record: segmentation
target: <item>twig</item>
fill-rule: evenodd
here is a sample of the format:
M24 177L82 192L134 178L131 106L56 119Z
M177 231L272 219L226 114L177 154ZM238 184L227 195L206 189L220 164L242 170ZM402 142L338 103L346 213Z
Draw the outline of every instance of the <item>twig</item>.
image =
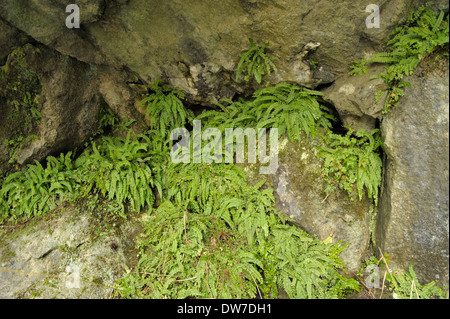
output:
M197 276L195 276L190 278L184 279L175 280L175 282L181 282L186 281L193 280L197 278Z
M386 265L387 271L388 271L390 276L391 276L392 280L393 283L397 292L398 292L398 287L395 279L390 270L388 265L380 248L379 249L382 256L382 259L385 265Z
M413 289L414 284L414 280L412 280L411 284L410 295L410 299L412 299Z
M167 234L169 230L170 229L166 229L166 232L165 230L164 235L162 241L164 242L163 245L161 252L162 266L162 270L164 270L165 263L166 259L166 257L164 253L164 248L166 243L165 240Z
M364 281L359 277L360 276L355 275L358 280L367 290L369 293L373 298L374 299L376 299L375 295L371 292L370 288L368 288Z
M254 282L259 295L262 300L263 298L263 297L261 293L261 290L260 290L254 277L251 272L249 272L251 277L252 277L252 278Z
M186 221L186 211L184 211L183 217L184 229L185 241L187 244L187 236Z
M139 272L140 274L149 275L157 276L170 277L179 277L174 275L160 274L154 273L144 272Z
M173 277L178 278L178 276L174 275L161 274L153 273L144 272L140 272L141 274L148 275L158 276L165 277ZM195 276L190 278L184 279L178 279L174 281L176 282L181 282L186 281L193 280L197 278L197 276Z
M384 291L386 277L387 271L385 271L384 274L383 282L382 287L381 293L379 299L381 299Z
M414 283L414 287L417 297L417 299L420 299L419 292L418 294L417 286L414 281L415 280L411 281Z
M206 280L207 286L210 296L212 296L212 294L209 284L209 269L207 261L205 264L206 264Z

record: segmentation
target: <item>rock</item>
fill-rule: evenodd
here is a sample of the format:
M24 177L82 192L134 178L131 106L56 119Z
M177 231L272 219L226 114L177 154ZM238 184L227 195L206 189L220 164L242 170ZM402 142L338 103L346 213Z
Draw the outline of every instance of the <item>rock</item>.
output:
M382 79L371 79L371 76L385 73L385 67L378 65L371 67L367 74L353 76L346 74L337 79L333 85L323 91L325 95L324 99L334 105L343 124L351 127L356 130L363 129L369 132L376 128L376 120L382 119L382 112L384 108L385 93L381 96L377 104L375 97L380 90L386 90L386 85Z
M66 13L67 1L56 0L58 1L44 0L39 2L34 1L27 4L18 2L3 2L0 6L0 17L4 19L12 25L37 41L54 49L66 55L74 57L76 56L78 60L86 62L93 62L100 64L105 62L105 58L101 56L95 46L90 40L88 35L80 29L68 29L65 24L66 18L70 13ZM77 2L80 8L80 24L89 24L99 19L104 10L104 0L99 0L91 1L83 0Z
M380 10L380 28L364 28L363 33L362 31L361 41L369 41L373 43L382 43L382 45L377 52L383 49L384 44L386 43L385 39L388 39L390 34L393 30L391 28L393 20L397 24L404 22L410 11L416 8L420 5L424 5L423 1L385 1L376 2ZM369 53L369 51L365 51L362 55Z
M0 20L0 64L4 64L2 62L11 52L13 47L21 46L30 41L31 39L24 34L1 19Z
M359 59L363 52L376 51L385 43L390 32L400 20L407 16L411 1L381 1L382 13L382 24L373 37L365 26L367 0L348 0L336 2L307 0L301 3L291 0L257 2L245 0L216 1L213 6L205 2L165 1L78 1L82 26L78 29L67 29L64 22L69 13L65 12L65 2L45 0L26 3L4 1L0 3L0 17L36 40L64 54L86 63L130 70L146 83L154 82L158 78L162 78L187 94L188 102L209 105L221 98L254 91L255 81L249 83L243 82L238 85L234 82L238 62L241 54L250 48L248 38L253 38L256 44L270 43L267 52L279 58L276 62L279 73L262 79L273 85L281 81L291 81L312 88L331 82L338 76L347 73L352 60ZM309 43L320 43L320 47L306 55L302 53ZM318 68L313 72L309 66L309 58L318 61Z
M135 106L137 99L135 90L123 80L127 78L127 73L107 67L100 67L98 70L99 77L96 86L98 86L98 91L101 95L103 99L111 109L119 118L124 123L126 123L133 119L136 121L129 127L136 133L142 133L149 127L144 121L143 116Z
M439 65L434 62L423 63L408 80L413 87L405 89L405 95L391 110L381 124L386 154L385 174L380 201L376 238L377 245L383 251L392 255L392 268L408 270L408 264L415 264L415 271L421 281L439 280L444 286L449 284L449 78L449 69L448 62L441 61Z
M431 8L435 10L435 11L439 11L441 10L445 12L448 12L449 10L449 2L446 0L436 0L431 3Z
M38 49L30 44L23 45L25 46L15 48L8 56L5 61L4 65L0 66L0 160L0 174L9 172L12 167L11 163L16 160L19 152L25 144L36 138L35 134L40 114L40 104L42 89L39 77L28 65L28 60L33 56L39 53Z
M101 104L105 101L124 123L135 118L135 122L131 127L136 133L140 133L147 129L143 117L134 106L136 95L127 83L128 77L127 72L116 70L111 67L90 65L59 53L42 45L35 46L28 44L22 47L26 69L39 77L40 91L36 108L40 113L41 119L31 127L23 114L17 116L13 106L7 104L8 96L0 96L0 109L1 113L0 122L0 173L8 171L8 164L11 148L4 144L5 139L11 140L17 137L16 131L22 131L24 140L31 136L36 136L32 140L23 143L14 156L15 161L20 165L27 164L35 160L42 161L49 155L56 155L79 147L97 132L99 125L99 112L101 108ZM9 81L19 81L22 87L25 82L16 78ZM22 102L22 95L17 103Z
M100 110L101 97L96 88L97 75L95 67L86 64L69 57L64 56L53 50L45 47L40 47L40 53L28 56L27 61L28 67L39 75L42 88L40 110L42 117L34 133L38 138L29 144L25 145L17 155L17 162L22 165L36 160L40 161L50 155L68 151L82 145L82 143L96 132L98 128L98 120L97 115Z
M365 0L320 1L308 0L300 2L293 0L268 1L242 0L215 1L213 6L207 1L181 1L79 0L81 27L69 29L65 26L67 1L59 0L0 1L0 58L2 62L13 46L31 42L40 48L42 54L26 57L31 69L39 73L42 87L41 120L31 133L39 137L24 146L17 155L19 163L23 164L78 147L98 129L97 114L103 99L122 120L136 118L135 131L142 131L146 126L142 110L136 110L136 86L142 83L151 83L160 78L186 93L187 103L208 106L222 98L250 95L258 86L255 81L235 83L236 70L241 54L249 49L249 37L259 45L269 43L266 53L278 57L276 64L279 73L263 77L263 84L272 85L282 81L294 82L312 89L335 83L325 91L327 100L335 105L344 124L370 131L380 117L381 106L374 103L374 95L382 86L381 81L369 81L370 74L362 77L347 76L352 61L382 50L392 30L408 16L409 10L423 4L422 0L379 0L381 25L379 29L368 29L365 24L368 14L365 9L369 2ZM441 123L448 121L448 111L429 113L436 106L418 91L406 90L428 103L428 110L411 102L412 108L401 106L384 123L388 162L377 241L384 250L402 254L400 237L405 236L405 247L421 247L414 253L411 248L405 249L398 262L402 267L411 261L434 257L448 262L448 246L442 246L443 239L448 238L448 211L448 198L443 195L442 179L448 178L448 158L443 151L448 151L448 141L442 141ZM278 172L271 178L277 194L277 205L285 214L293 216L299 226L323 239L333 233L333 240L341 240L351 244L343 257L351 271L360 265L369 242L371 225L368 199L351 203L346 194L336 193L324 200L319 161L314 154L314 143L305 138L300 144L286 146ZM0 96L0 142L9 137L7 115L12 109L4 106L5 99ZM51 242L43 250L29 260L39 260L55 255L59 250ZM78 264L66 263L67 271L73 275L69 286L75 286ZM0 176L10 151L0 144ZM448 9L448 2L439 0L434 7ZM427 271L438 274L439 261ZM403 209L410 209L407 221L402 220ZM418 229L402 228L408 220ZM431 249L433 240L442 248ZM436 94L430 86L423 89ZM436 136L436 140L426 140L430 136ZM408 190L402 189L400 185L408 185ZM445 158L435 159L437 153ZM421 178L413 179L412 172ZM417 185L424 185L420 193ZM425 226L435 229L421 230ZM434 145L441 138L441 145ZM442 86L436 82L436 90Z
M276 173L267 176L274 189L276 200L276 208L286 216L292 218L297 226L322 240L332 236L333 242L341 241L349 244L348 248L340 255L349 271L355 272L359 269L367 254L370 240L370 226L371 222L370 203L366 195L362 200L352 201L346 192L338 190L328 196L324 193L325 186L321 170L323 159L316 156L317 151L315 147L322 143L318 140L313 140L302 133L301 141L294 144L283 138L279 141L279 165ZM263 179L255 164L246 168L251 182Z
M323 66L320 66L316 69L311 67L310 63L307 63L307 57L309 56L319 48L321 44L317 42L310 42L305 45L295 57L288 61L288 66L273 76L272 83L289 82L300 83L302 86L313 89L322 84L328 84L333 82L335 78L333 74L327 72Z
M87 205L78 204L61 206L54 211L43 217L35 218L4 236L0 237L0 298L77 298L90 299L109 298L113 290L114 282L123 275L127 267L133 267L137 261L137 253L134 249L136 236L141 229L138 220L130 218L126 221L114 219L106 209L102 211L97 207L94 211Z

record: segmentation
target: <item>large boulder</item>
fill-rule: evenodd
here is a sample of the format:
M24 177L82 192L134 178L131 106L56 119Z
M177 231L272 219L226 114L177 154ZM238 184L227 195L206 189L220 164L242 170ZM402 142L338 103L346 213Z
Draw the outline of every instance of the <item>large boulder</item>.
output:
M106 206L99 205L98 202L84 200L73 205L68 204L59 207L45 216L33 219L6 234L0 235L0 298L87 298L91 299L110 298L116 280L121 277L127 268L134 267L137 260L137 253L135 249L135 240L141 229L139 219L131 218L125 221L113 216Z
M324 90L325 100L333 104L336 109L343 124L351 127L356 130L363 129L369 132L376 128L377 120L381 120L386 92L380 98L378 102L376 100L377 93L382 90L386 90L386 85L382 79L371 79L371 77L385 72L385 68L379 65L371 68L367 74L354 76L346 74L340 77L329 87Z
M361 199L352 200L346 192L338 189L328 196L324 191L325 186L321 171L323 160L317 156L317 146L325 146L319 137L315 140L307 136L302 132L300 142L293 143L283 136L279 143L278 170L272 175L259 176L259 163L245 167L252 183L267 177L274 188L276 203L276 208L286 216L292 219L295 225L312 235L316 235L321 240L331 239L335 243L340 241L344 244L348 244L348 248L340 255L349 271L356 272L360 267L369 252L369 245L371 237L371 222L373 214L370 200L365 196Z
M24 58L20 65L16 63L21 70L19 74L11 81L17 81L15 85L23 92L23 96L15 96L13 87L11 92L5 92L5 96L0 96L0 108L2 112L0 120L0 169L6 167L11 155L18 164L26 164L36 160L41 161L49 155L57 155L61 152L71 150L81 145L88 138L94 135L98 128L98 115L101 103L101 96L98 92L95 84L97 77L95 68L70 57L64 56L54 50L44 46L34 46L29 44L19 49L18 54ZM22 141L15 151L5 145L4 140L13 140ZM37 88L31 88L25 77L33 74L34 79L38 79L39 84L31 83ZM25 101L26 94L30 94L26 105L22 105L21 100ZM7 72L12 72L12 65L6 65ZM29 112L39 112L38 117ZM34 116L33 120L26 119Z
M105 101L117 115L125 122L131 119L136 119L135 129L142 132L147 126L143 121L143 117L134 107L135 93L126 83L128 73L105 66L97 66L84 63L44 46L27 44L18 50L23 56L23 64L26 70L9 81L18 81L19 85L24 91L31 90L24 81L24 75L33 73L38 80L39 91L37 95L32 94L31 99L35 100L35 108L40 114L38 120L31 121L27 119L27 107L20 106L23 97L16 94L3 96L0 90L0 171L8 171L8 163L12 156L14 161L21 165L27 164L36 160L41 161L49 155L57 155L61 152L66 152L82 146L89 138L95 135L99 127L99 117L102 105ZM5 144L5 140L16 140L22 137L22 142L15 148ZM7 70L11 73L13 69L10 65L5 65ZM17 59L15 55L11 60Z
M291 81L309 87L332 82L337 75L347 73L352 60L359 59L362 53L377 51L386 41L391 30L407 15L409 10L416 1L379 1L382 21L379 29L368 29L365 24L368 14L365 10L368 4L366 0L324 1L319 2L311 0L299 2L294 0L272 1L237 0L227 1L216 1L213 6L208 2L197 1L189 2L177 0L169 1L136 1L116 0L77 1L80 11L81 28L66 28L65 22L70 13L65 12L66 1L43 0L26 2L4 1L0 2L0 17L36 40L64 54L90 64L111 66L117 69L126 68L134 72L145 82L152 82L158 78L163 78L185 92L190 101L206 105L221 98L252 91L244 89L255 84L235 83L236 68L240 55L251 47L247 39L252 38L259 45L269 42L269 52L281 59L276 62L279 72L271 78L267 78L268 82ZM305 50L311 42L317 45L315 50ZM311 67L310 59L319 62L315 69Z
M408 80L413 87L405 89L405 95L383 120L382 129L386 155L384 181L380 198L376 243L382 251L391 254L394 269L408 269L408 264L415 264L415 270L422 281L438 280L447 286L449 281L449 68L448 61L440 61L440 65L432 61L420 66Z
M34 159L41 160L50 154L57 154L61 152L70 150L81 145L86 139L94 134L98 128L98 120L97 115L100 111L101 97L95 88L96 70L91 66L61 54L54 50L42 46L39 53L30 56L27 62L30 68L39 75L42 88L40 112L42 116L35 133L38 137L35 141L25 146L17 156L17 160L19 164L27 163Z

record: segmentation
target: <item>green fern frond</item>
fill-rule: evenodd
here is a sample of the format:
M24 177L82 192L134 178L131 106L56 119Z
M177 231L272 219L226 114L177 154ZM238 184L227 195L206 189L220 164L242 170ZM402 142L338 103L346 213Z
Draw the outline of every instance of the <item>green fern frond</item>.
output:
M42 215L54 208L58 200L73 198L77 196L79 192L79 186L72 170L71 151L67 155L60 155L59 159L49 156L45 167L40 163L35 160L35 164L29 164L26 169L12 174L5 178L2 183L0 190L0 199L2 203L0 206L0 214L2 218L17 222L25 218Z
M138 106L146 106L147 110L146 116L150 116L150 128L152 129L159 130L161 136L167 140L171 131L176 128L183 127L194 118L193 112L185 108L181 100L184 99L184 95L180 90L175 90L170 86L162 86L158 85L163 81L161 79L157 79L154 84L149 84L148 87L153 93L141 100Z
M379 130L375 130L370 133L363 130L356 132L350 129L345 136L329 133L324 139L326 146L318 147L319 152L318 156L324 158L324 162L322 168L322 172L326 185L326 193L328 194L336 189L336 187L347 191L351 198L355 198L355 191L353 186L356 182L356 191L360 200L366 192L368 197L374 200L375 206L378 202L378 193L381 180L381 175L382 161L378 153L378 149L383 146ZM354 133L356 137L352 137Z
M260 47L256 45L252 39L249 40L251 47L249 50L242 54L237 66L237 72L235 81L238 82L241 74L247 68L247 75L243 78L247 81L249 80L252 73L258 84L261 84L263 74L271 75L272 71L276 73L277 69L273 62L278 58L268 55L265 51L268 45L267 43Z
M395 299L433 299L437 298L442 299L447 299L445 291L440 287L436 285L436 281L432 281L424 285L421 284L416 275L413 269L414 265L409 265L409 271L399 271L394 273L390 272L387 274L386 279L391 285L390 289L393 293Z
M397 89L404 76L410 76L424 58L438 49L446 47L448 58L449 32L449 16L442 11L437 14L426 6L419 7L416 11L411 11L407 20L403 25L396 28L391 34L391 39L386 43L389 47L389 51L375 54L367 61L363 58L361 62L353 61L351 75L367 73L368 69L366 64L371 63L380 63L386 65L386 72L371 78L379 78L384 80L387 88L387 96L383 113L387 113L391 107L397 103L402 95L403 91ZM380 95L377 95L378 102Z
M121 279L116 290L122 297L157 298L184 298L188 297L211 298L252 298L263 293L265 297L276 297L278 284L284 288L292 298L311 297L342 297L344 289L333 291L330 280L342 280L336 271L333 277L329 275L332 269L344 267L338 256L345 247L326 244L311 237L294 226L285 223L285 218L273 208L275 200L272 189L261 189L265 180L253 186L248 185L244 171L237 166L224 164L211 166L203 164L171 164L167 169L168 178L164 188L165 199L157 209L146 229L145 235L139 245L143 255L136 270ZM318 268L314 274L312 266Z

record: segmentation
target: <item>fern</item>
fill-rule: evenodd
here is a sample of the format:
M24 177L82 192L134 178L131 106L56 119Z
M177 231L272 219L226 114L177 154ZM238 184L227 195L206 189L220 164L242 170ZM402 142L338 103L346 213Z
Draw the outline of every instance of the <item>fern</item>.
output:
M439 49L445 48L448 56L449 32L449 17L444 12L436 13L424 5L416 11L411 12L405 24L395 29L391 35L391 40L386 44L390 47L388 51L375 54L367 61L363 58L361 62L354 61L350 74L354 75L359 74L366 73L367 69L366 64L375 63L386 64L386 73L381 74L371 77L384 80L386 85L388 94L384 103L384 113L387 113L392 106L396 104L404 93L401 88L410 84L403 81L404 76L410 76L424 58Z
M336 271L344 267L338 256L345 246L327 244L311 237L294 226L287 224L285 218L273 208L274 198L272 189L261 189L264 180L254 186L248 185L243 169L233 165L177 164L167 168L167 182L164 188L164 200L155 212L140 243L141 257L138 267L119 281L116 292L119 296L146 298L252 298L258 295L262 297L276 297L278 286L283 287L292 298L342 297L345 290L333 291L333 282L347 281L347 289L358 289L355 281L345 279Z
M409 265L409 271L400 271L395 273L389 272L386 277L387 280L390 284L390 289L395 299L431 299L433 298L448 299L443 289L436 285L436 281L432 281L424 285L420 283L413 269L414 265Z
M360 76L369 72L369 68L367 65L367 60L364 58L362 58L361 61L353 61L351 67L350 65L351 70L348 74L353 76L360 75Z
M369 198L373 199L376 206L378 202L378 192L381 181L381 172L382 162L377 150L382 146L382 142L379 130L375 130L370 133L361 130L356 133L352 129L348 128L348 133L344 136L331 133L324 137L327 147L318 147L319 152L318 156L324 158L324 162L322 168L322 174L326 183L325 193L329 194L337 188L347 191L351 198L355 198L356 192L361 200L365 189ZM355 137L351 136L355 134Z
M152 149L152 145L149 138L145 136L140 137L145 138L147 143L131 139L129 131L127 138L117 138L103 137L98 145L94 142L92 146L92 151L88 151L78 158L75 164L77 169L77 173L84 177L83 181L87 186L85 190L86 194L94 188L98 190L110 200L113 200L122 206L121 216L125 217L124 212L124 203L129 202L132 208L140 212L144 205L151 209L155 201L155 196L152 189L161 189L160 181L156 180L152 170L152 155L156 155L157 151Z
M73 164L71 158L71 152L65 155L61 154L59 159L51 156L47 158L47 164L45 168L37 161L33 165L29 164L26 169L12 174L8 176L3 180L0 191L0 220L9 220L15 222L21 221L23 219L41 215L46 213L55 207L58 201L66 200L74 198L79 193L79 187L76 176L73 171Z
M229 104L227 107L217 104L223 111L208 111L201 114L196 119L206 120L205 127L217 127L223 131L226 128L233 128L238 127L245 128L250 127L255 128L277 128L280 136L286 134L291 141L300 140L300 129L316 139L318 133L317 128L322 127L329 130L334 117L327 113L328 109L319 102L322 93L312 90L300 87L296 84L280 83L278 85L261 89L255 92L253 96L253 100L247 101L241 99L235 102L223 99L223 101Z
M358 283L354 279L349 279L340 274L338 270L344 268L343 261L339 258L339 254L346 249L347 245L325 243L309 236L299 229L292 226L282 225L273 228L271 232L271 237L269 242L273 250L274 258L266 258L269 256L261 254L262 259L272 263L272 267L276 269L276 281L279 287L283 287L290 298L313 299L317 298L330 299L343 298L346 293L359 289Z
M257 129L261 128L268 129L276 128L280 137L286 134L292 142L300 140L300 132L303 131L312 138L316 138L319 133L319 126L327 131L332 127L331 121L336 120L327 112L328 110L321 102L322 93L301 87L295 84L283 83L279 83L278 85L261 89L255 92L252 100L245 100L241 98L236 101L225 99L220 100L226 105L215 103L220 110L210 110L202 112L195 120L202 120L202 127L206 129L211 127L219 129L223 135L226 129L241 128L244 130L247 128ZM214 149L221 148L223 154L229 155L228 151L235 153L238 145L234 142L232 151L225 143L225 139L222 139L222 145L214 145ZM245 140L243 149L248 150L247 144L249 140ZM210 141L202 141L202 146L205 146ZM210 161L213 162L214 158Z
M332 116L327 113L328 109L323 105L319 103L318 99L323 95L320 92L300 87L295 84L281 83L273 87L266 88L258 90L254 94L254 100L249 106L248 113L255 114L256 120L256 127L265 128L273 127L278 129L280 136L286 134L291 141L300 140L300 135L299 133L301 129L308 135L316 139L317 133L317 128L320 126L330 130L331 124L330 120L335 120Z
M100 111L98 115L99 121L99 127L96 133L96 135L103 135L108 129L112 129L116 132L120 127L120 120L118 116L106 105L102 103Z
M236 101L224 98L220 100L228 106L225 106L219 103L214 104L221 110L210 110L204 111L194 119L202 121L202 126L206 128L212 127L217 128L222 132L225 132L225 128L232 128L241 127L239 128L253 127L255 123L255 116L249 114L249 104L251 103L241 98Z
M247 69L247 73L244 78L245 81L249 81L251 75L253 75L258 84L261 84L263 74L271 75L272 70L277 73L277 69L273 61L277 60L277 58L269 55L265 52L265 50L269 44L267 43L261 47L256 45L252 39L249 40L251 47L249 50L242 54L239 62L237 68L236 82L238 82L241 74Z
M153 84L148 85L148 88L155 92L140 101L139 106L146 105L147 109L146 116L150 116L150 122L151 120L150 128L159 131L161 136L167 139L170 133L173 129L185 126L187 122L191 121L194 117L192 111L185 109L181 100L184 99L184 95L180 90L175 90L169 86L160 86L161 81L163 80L159 79Z

